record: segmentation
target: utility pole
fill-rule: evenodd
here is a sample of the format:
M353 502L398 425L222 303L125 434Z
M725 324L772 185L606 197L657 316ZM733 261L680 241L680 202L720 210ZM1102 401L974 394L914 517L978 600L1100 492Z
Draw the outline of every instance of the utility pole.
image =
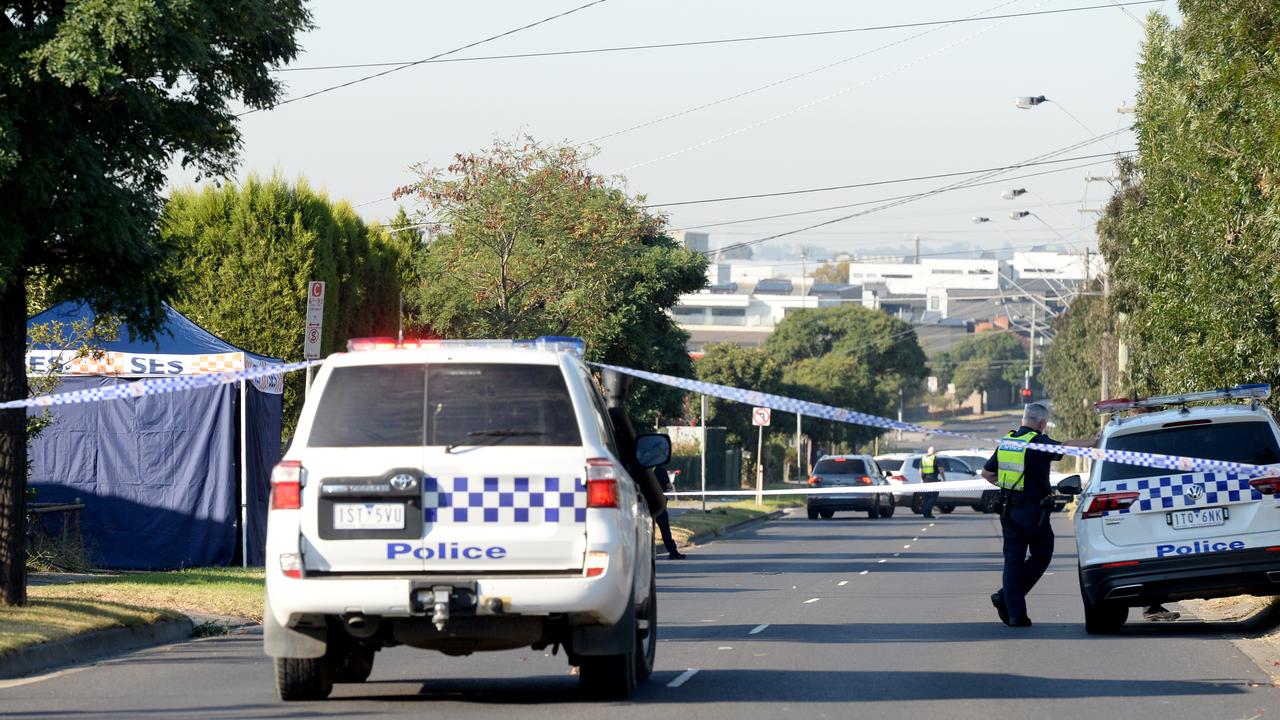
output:
M802 414L796 413L796 439L797 473L798 477L805 477L805 472L804 461L801 456L802 432Z
M763 506L763 462L762 449L763 425L758 425L758 442L756 462L757 467L756 498L756 506Z
M914 258L914 263L919 265L920 261L920 236L918 233L914 235L914 243L915 247Z
M701 406L700 419L701 429L700 468L702 511L707 513L706 500L706 464L707 442L706 424L707 408L707 397L704 393L701 397Z

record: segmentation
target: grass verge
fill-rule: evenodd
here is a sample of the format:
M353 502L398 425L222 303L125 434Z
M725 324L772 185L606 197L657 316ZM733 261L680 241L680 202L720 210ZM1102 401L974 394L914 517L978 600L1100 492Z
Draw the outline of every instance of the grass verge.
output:
M59 598L33 597L27 606L0 608L0 656L22 647L55 641L98 630L146 625L165 620L178 620L182 615L171 610L142 607L132 607L90 598Z
M76 583L30 587L28 592L32 598L44 601L104 601L132 608L154 608L170 611L241 617L261 621L263 606L263 570L259 568L200 568L179 571L131 573Z
M699 504L687 504L693 510L675 516L671 518L672 534L678 543L685 543L693 536L699 533L719 530L732 525L759 517L774 511L797 504L791 496L766 497L764 507L757 507L753 499L709 508L707 512L702 512ZM802 496L798 504L803 504ZM681 507L673 504L672 507Z

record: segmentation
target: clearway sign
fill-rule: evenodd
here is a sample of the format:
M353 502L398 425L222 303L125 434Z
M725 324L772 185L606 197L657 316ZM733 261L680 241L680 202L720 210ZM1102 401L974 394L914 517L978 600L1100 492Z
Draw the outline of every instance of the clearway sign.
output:
M308 285L307 300L306 325L304 341L304 359L317 359L321 357L322 322L323 314L325 283L321 281L310 281Z

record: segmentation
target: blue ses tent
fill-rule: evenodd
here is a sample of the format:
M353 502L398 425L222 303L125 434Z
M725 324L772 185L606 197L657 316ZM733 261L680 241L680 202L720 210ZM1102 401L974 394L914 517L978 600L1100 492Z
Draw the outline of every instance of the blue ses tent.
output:
M83 502L81 528L89 558L98 567L126 569L159 569L263 562L270 471L281 455L282 379L279 375L198 389L126 399L50 407L53 422L30 443L31 483L40 502ZM26 356L29 376L56 372L60 380L57 393L160 377L222 372L281 362L248 352L223 341L166 305L166 320L155 341L130 340L129 328L121 327L116 340L97 343L102 353L75 359L75 350L34 344ZM66 302L28 319L28 328L42 324L69 338L73 321L93 321L93 313L86 305Z

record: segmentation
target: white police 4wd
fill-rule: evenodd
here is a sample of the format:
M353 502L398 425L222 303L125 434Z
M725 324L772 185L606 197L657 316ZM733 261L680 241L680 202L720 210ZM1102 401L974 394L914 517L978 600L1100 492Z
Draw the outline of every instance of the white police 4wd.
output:
M278 693L285 700L326 698L334 682L361 682L369 676L376 651L396 644L432 649L451 655L525 647L563 647L589 692L623 698L652 671L657 631L652 521L648 506L625 469L635 458L622 458L605 403L581 356L581 341L542 339L535 341L352 341L349 350L326 359L311 388L292 444L273 474L266 549L265 652L274 658ZM664 436L642 436L635 454L650 453L644 467L664 463L671 447Z
M1144 414L1113 417L1103 430L1101 449L1212 459L1272 467L1276 474L1255 478L1230 472L1180 472L1114 462L1094 462L1087 488L1080 497L1075 522L1081 590L1088 633L1113 633L1127 620L1128 608L1187 598L1210 598L1239 594L1280 595L1280 433L1270 412L1256 403L1269 394L1269 385L1243 385L1232 389L1145 399L1104 401L1095 406L1101 413L1134 410ZM1248 399L1250 404L1186 405L1189 401Z

